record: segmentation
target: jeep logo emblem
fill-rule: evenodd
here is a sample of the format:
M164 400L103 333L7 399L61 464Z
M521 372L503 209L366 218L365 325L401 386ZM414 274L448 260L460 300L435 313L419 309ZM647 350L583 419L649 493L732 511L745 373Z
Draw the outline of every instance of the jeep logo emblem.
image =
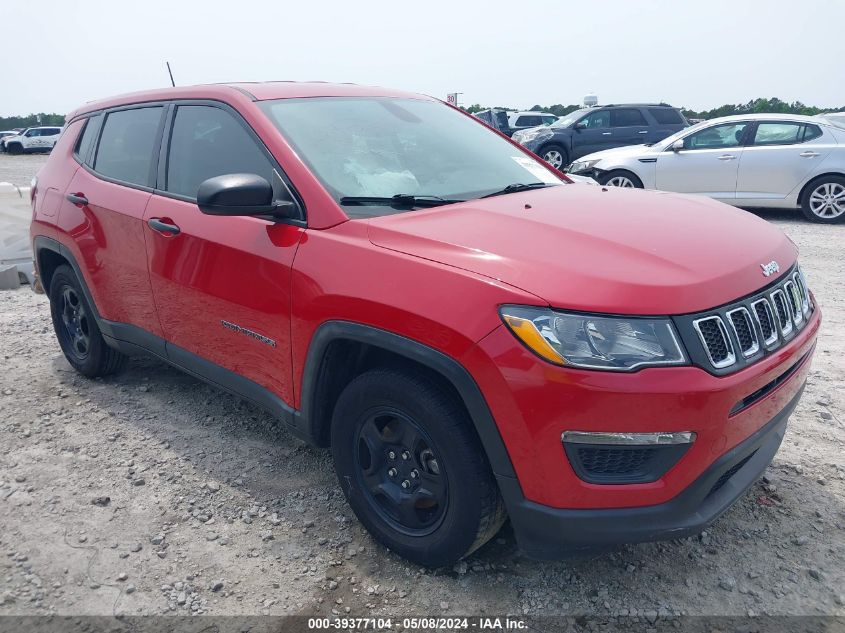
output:
M779 264L774 260L766 264L761 264L762 272L765 277L768 277L775 273L779 272Z

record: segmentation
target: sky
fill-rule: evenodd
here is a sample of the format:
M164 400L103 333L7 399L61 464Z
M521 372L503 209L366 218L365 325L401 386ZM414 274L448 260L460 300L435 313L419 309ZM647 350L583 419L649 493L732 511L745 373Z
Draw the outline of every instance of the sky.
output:
M461 106L476 103L523 108L541 105L581 103L585 94L596 93L600 103L660 101L697 110L768 96L823 107L845 106L845 0L698 0L505 1L486 0L297 0L1 0L0 11L3 34L0 44L0 117L43 111L65 113L85 102L117 94L170 85L164 61L170 61L178 85L246 80L323 80L384 86L446 98L446 93L459 92Z

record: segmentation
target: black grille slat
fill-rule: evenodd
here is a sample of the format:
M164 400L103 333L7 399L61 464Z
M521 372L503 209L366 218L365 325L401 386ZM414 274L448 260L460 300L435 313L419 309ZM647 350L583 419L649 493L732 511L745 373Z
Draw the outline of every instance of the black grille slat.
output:
M774 292L772 297L780 327L782 332L788 332L791 328L791 317L785 301L785 296L781 290Z
M752 324L749 313L743 308L729 312L728 315L740 346L741 352L746 356L754 355L759 348L757 341L757 336Z
M698 330L700 338L706 349L712 364L717 367L721 367L729 365L733 363L735 359L729 338L721 317L715 316L698 320L694 325Z
M773 338L773 334L775 334L774 325L771 318L770 308L768 307L768 303L765 299L755 303L754 308L758 323L760 326L764 340L769 341Z

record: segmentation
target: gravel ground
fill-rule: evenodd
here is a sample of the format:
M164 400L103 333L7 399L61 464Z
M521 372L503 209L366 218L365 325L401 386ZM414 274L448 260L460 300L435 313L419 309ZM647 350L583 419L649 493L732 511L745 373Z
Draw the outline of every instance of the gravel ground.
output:
M153 360L133 358L124 374L103 380L88 380L71 371L52 333L47 300L26 288L0 293L0 528L0 614L239 614L407 615L414 614L555 614L636 615L646 620L680 614L845 614L845 469L843 463L845 396L840 383L845 370L844 226L813 226L792 213L760 212L785 231L802 248L802 261L825 318L807 388L789 426L785 442L764 478L733 508L700 537L663 543L629 546L585 560L543 563L522 558L507 527L488 545L453 569L427 570L411 565L378 546L351 515L336 484L328 454L299 443L264 412ZM0 179L26 184L44 157L0 157Z

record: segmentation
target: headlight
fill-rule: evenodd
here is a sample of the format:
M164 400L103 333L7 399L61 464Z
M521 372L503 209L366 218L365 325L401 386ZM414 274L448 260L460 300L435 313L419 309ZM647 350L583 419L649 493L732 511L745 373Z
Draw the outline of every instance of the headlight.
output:
M541 137L547 137L553 136L553 132L545 127L541 129L528 131L522 131L518 140L521 144L527 142L529 142Z
M574 162L569 166L568 171L573 173L590 170L601 160L596 158L596 160L580 161Z
M543 308L520 306L503 306L500 310L501 317L515 336L533 352L542 358L556 365L616 371L630 371L646 366L681 365L688 363L674 328L668 319L654 318L594 316L565 313Z

